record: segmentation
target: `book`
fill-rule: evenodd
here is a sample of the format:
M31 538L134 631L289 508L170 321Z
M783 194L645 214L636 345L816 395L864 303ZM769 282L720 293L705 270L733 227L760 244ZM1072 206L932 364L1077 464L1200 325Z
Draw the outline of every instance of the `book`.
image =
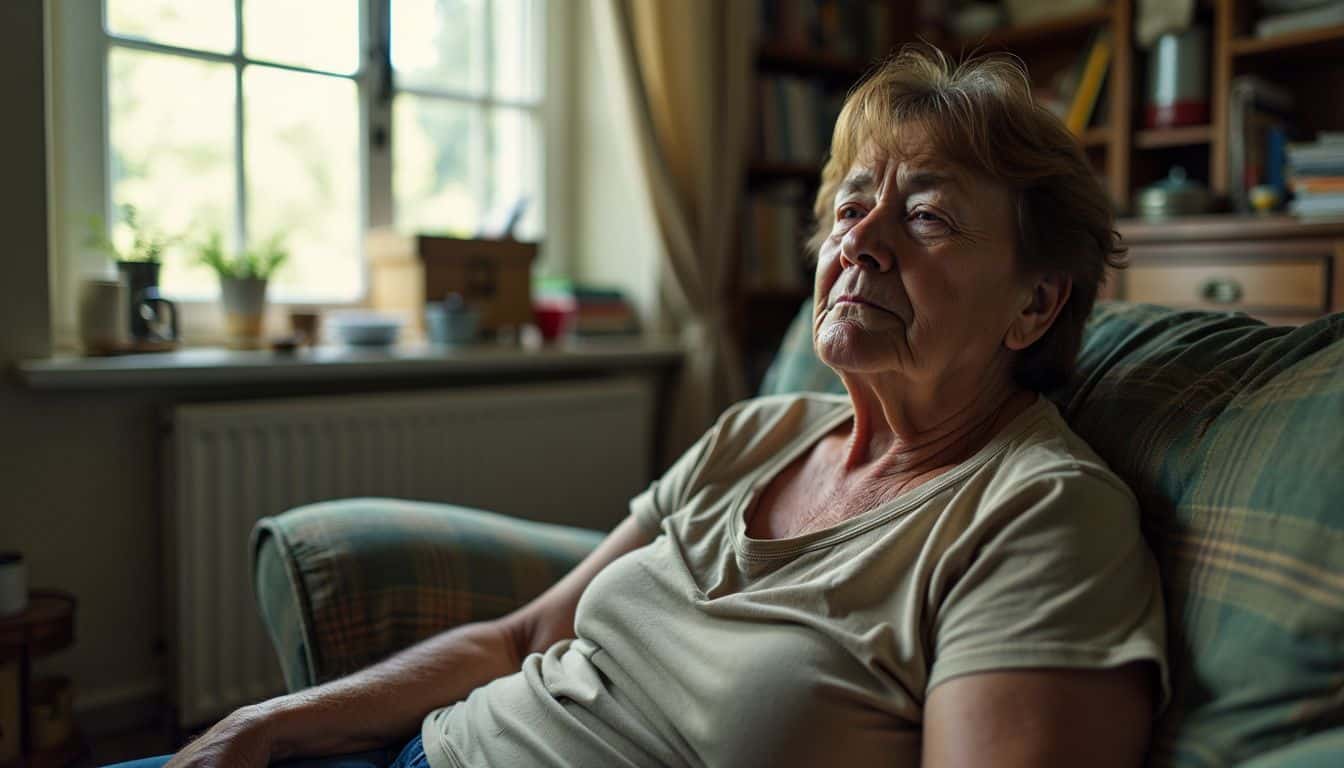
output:
M1327 193L1344 193L1344 175L1336 175L1332 176L1313 176L1294 178L1289 185L1294 192L1299 195L1306 195Z
M1318 195L1305 198L1299 197L1290 203L1289 210L1293 213L1304 216L1337 216L1344 215L1344 193L1334 193L1336 194Z
M1087 127L1095 109L1100 92L1108 71L1112 52L1112 44L1109 31L1097 34L1088 50L1086 61L1076 89L1073 95L1065 121L1068 128L1076 135L1080 135Z
M828 92L818 81L792 77L762 77L758 82L756 98L760 101L757 120L759 160L767 162L784 162L804 164L818 164L825 154L842 103L843 93Z
M1248 192L1251 187L1265 182L1267 163L1272 131L1280 130L1287 134L1289 127L1288 115L1292 105L1292 96L1287 90L1253 75L1242 75L1231 81L1228 108L1228 126L1229 196L1235 210L1246 212L1251 210ZM1287 150L1291 164L1292 148L1289 144Z
M789 183L756 193L747 200L749 226L744 227L744 283L749 289L780 290L793 290L802 286L803 242L807 234L804 221L805 201L804 187L797 183Z

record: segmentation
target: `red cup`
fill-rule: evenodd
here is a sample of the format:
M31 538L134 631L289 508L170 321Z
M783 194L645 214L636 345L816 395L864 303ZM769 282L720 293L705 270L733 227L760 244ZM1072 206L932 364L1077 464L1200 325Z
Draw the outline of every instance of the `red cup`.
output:
M573 305L568 303L555 301L536 302L533 307L534 320L544 340L548 342L556 341L568 331L575 311Z

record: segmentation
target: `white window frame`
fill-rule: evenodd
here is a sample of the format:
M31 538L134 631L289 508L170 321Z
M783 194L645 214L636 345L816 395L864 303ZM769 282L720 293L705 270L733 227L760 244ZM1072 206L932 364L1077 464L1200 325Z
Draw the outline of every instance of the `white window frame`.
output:
M106 59L112 42L105 28L103 0L47 0L49 234L53 340L58 351L78 349L77 316L79 280L107 272L106 258L83 244L90 212L104 212L112 220ZM548 0L540 0L538 25L544 37L545 57L541 63L539 100L526 103L435 89L394 87L400 92L479 105L531 109L541 125L542 205L546 234L541 243L537 271L550 274L570 274L569 120L569 82L572 70L569 14L548 8ZM350 78L356 83L360 102L360 164L364 177L360 205L365 230L394 224L391 140L391 94L382 99L391 59L385 41L390 42L390 0L359 0L361 57L359 67ZM223 324L216 300L181 300L183 337L188 345L215 345L225 341ZM250 60L239 49L229 54L214 54L160 44L137 41L117 45L217 62L234 62L236 79ZM283 316L291 304L271 301L267 327L278 330L285 327ZM235 199L239 207L239 222L247 215L242 203L246 181L240 152ZM258 61L285 70L339 77L323 70ZM364 296L355 305L368 299L369 263L361 245ZM295 302L320 309L340 308L350 303ZM241 33L243 0L235 0L236 25ZM380 128L388 139L375 148L371 135ZM235 126L235 150L241 149L241 127ZM244 105L240 104L234 119L242 122Z

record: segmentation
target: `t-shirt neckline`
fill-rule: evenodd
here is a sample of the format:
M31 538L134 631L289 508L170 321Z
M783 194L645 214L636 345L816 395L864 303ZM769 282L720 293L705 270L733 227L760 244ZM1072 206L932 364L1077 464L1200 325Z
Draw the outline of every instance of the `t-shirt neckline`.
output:
M788 465L853 414L852 406L847 399L832 417L821 421L812 429L805 432L783 451L757 469L748 483L738 490L730 508L733 546L738 555L749 560L767 560L792 557L810 551L827 548L877 527L906 512L955 483L988 461L1045 414L1047 400L1038 393L1034 402L1016 416L985 445L965 461L943 474L872 509L829 527L798 536L772 539L755 539L747 536L746 513L756 502L764 488Z

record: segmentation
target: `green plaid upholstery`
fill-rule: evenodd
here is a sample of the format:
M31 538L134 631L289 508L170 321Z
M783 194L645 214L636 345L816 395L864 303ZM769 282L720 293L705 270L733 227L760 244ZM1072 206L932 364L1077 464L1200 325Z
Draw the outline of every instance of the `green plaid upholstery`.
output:
M1237 314L1180 312L1158 307L1117 303L1094 310L1073 382L1051 395L1071 424L1134 489L1140 500L1144 527L1162 568L1170 619L1173 701L1156 728L1150 764L1199 768L1242 764L1302 768L1344 765L1344 343L1344 314L1297 328L1271 328ZM289 574L281 597L260 595L264 613L286 665L308 665L307 684L352 670L444 626L499 614L542 588L591 547L598 534L548 527L432 505L366 500L310 506L258 524L259 590L278 593L276 572ZM811 355L809 309L802 309L767 376L762 393L839 389L839 380ZM268 546L287 566L266 565ZM277 629L271 619L297 626Z
M1205 766L1233 765L1344 723L1344 471L1344 315L1334 315L1298 328L1268 327L1238 314L1179 312L1149 305L1111 304L1094 311L1074 383L1054 395L1069 422L1131 486L1139 498L1145 530L1159 560L1167 592L1174 699L1154 736L1153 765ZM1294 764L1311 765L1310 749L1327 751L1335 765L1344 765L1338 734L1299 754Z
M501 616L540 593L576 564L602 537L596 532L532 522L462 507L385 499L351 499L307 505L259 522L253 533L254 571L261 613L279 654L288 687L295 690L351 673L437 632L459 624Z

